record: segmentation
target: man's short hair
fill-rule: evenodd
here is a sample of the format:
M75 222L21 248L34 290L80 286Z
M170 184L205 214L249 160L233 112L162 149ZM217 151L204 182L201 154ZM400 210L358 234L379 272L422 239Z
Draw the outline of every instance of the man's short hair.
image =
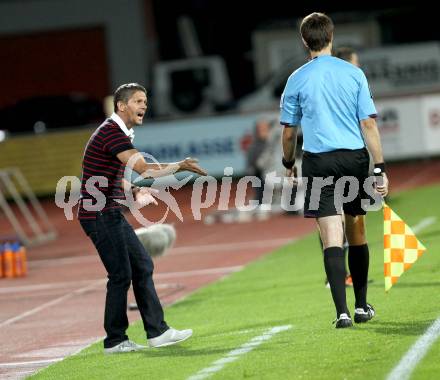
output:
M121 101L125 103L128 103L128 101L135 92L140 91L144 92L147 96L147 92L145 88L141 85L137 83L127 83L129 84L124 84L118 87L115 92L113 101L114 107L114 112L117 112L118 109L117 104L120 100Z
M335 49L334 54L335 57L342 59L346 61L351 61L353 54L355 54L355 50L351 47L346 46L342 47L339 47Z
M300 30L301 35L307 46L311 51L320 51L326 47L331 41L333 36L334 25L331 19L326 15L322 13L314 12L303 19L301 23Z

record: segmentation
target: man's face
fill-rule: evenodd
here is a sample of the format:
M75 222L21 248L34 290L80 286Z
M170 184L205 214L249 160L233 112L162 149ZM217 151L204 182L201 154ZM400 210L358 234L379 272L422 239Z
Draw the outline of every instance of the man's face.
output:
M270 131L270 125L268 121L265 120L261 120L257 122L256 127L256 133L259 139L264 140L265 140L268 138Z
M354 52L351 56L350 60L349 62L358 67L360 67L360 64L358 55L355 53Z
M125 105L123 102L121 109L123 115L123 119L127 127L132 127L136 125L141 125L143 121L143 118L146 112L147 108L147 99L146 94L142 91L136 91L129 99Z

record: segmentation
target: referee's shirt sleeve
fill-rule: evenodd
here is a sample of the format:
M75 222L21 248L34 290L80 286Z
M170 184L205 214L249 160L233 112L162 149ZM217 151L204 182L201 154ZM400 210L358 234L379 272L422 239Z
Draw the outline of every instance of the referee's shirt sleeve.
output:
M377 116L377 111L374 104L372 94L368 84L367 78L362 70L360 70L361 76L360 74L360 79L357 108L358 120L364 120L369 118L373 118Z
M114 156L126 150L135 149L128 136L119 128L112 128L110 133L106 138L105 144L103 146L104 151L109 153Z
M302 114L300 105L299 100L299 94L295 91L294 80L292 75L287 82L283 93L280 100L280 124L287 126L299 126L301 122Z

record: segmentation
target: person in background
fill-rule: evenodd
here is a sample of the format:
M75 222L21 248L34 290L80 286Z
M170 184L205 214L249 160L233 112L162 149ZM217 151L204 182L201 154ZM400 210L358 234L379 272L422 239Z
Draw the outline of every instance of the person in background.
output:
M358 55L353 48L346 46L342 46L335 49L333 55L338 58L342 59L360 68L360 64Z
M262 204L265 181L265 169L261 162L261 158L266 149L272 125L271 121L268 117L262 116L257 119L255 125L253 138L246 155L246 174L250 176L255 176L261 180L261 187L255 187L255 197L259 205Z

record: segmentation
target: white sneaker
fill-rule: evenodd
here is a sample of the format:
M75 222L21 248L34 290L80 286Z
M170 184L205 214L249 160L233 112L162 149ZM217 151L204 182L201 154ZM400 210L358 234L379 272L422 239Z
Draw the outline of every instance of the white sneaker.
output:
M149 339L148 342L149 346L153 348L162 347L172 345L184 341L192 336L193 331L191 329L183 330L177 330L171 327L159 336L154 338Z
M104 351L105 354L123 353L130 352L138 351L146 348L146 346L139 345L129 340L127 340L122 342L117 345L110 348L105 348Z

